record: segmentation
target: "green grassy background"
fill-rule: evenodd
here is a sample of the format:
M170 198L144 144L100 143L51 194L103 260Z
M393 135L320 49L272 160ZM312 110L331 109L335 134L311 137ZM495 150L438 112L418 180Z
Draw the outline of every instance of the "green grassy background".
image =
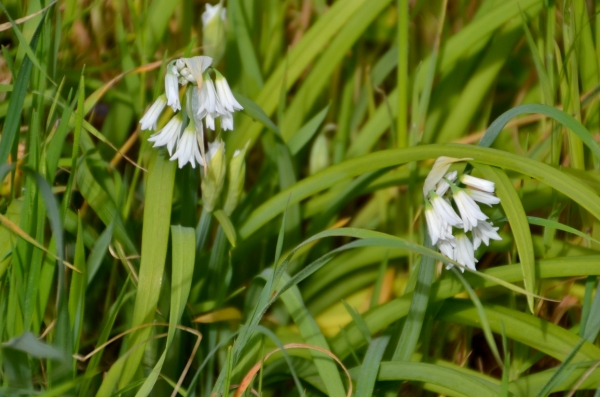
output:
M205 0L9 0L1 2L0 123L0 395L93 396L235 395L353 395L538 396L557 395L600 396L600 295L596 293L600 271L600 3L582 0L441 0L228 0L224 58L215 67L225 75L246 109L236 115L234 131L223 132L228 158L247 145L244 194L233 214L204 210L200 171L170 163L162 150L151 149L137 121L164 88L164 65L174 57L204 55L201 19ZM438 156L468 158L474 174L494 181L502 203L485 213L501 227L502 240L480 248L477 274L445 270L426 237L421 184Z

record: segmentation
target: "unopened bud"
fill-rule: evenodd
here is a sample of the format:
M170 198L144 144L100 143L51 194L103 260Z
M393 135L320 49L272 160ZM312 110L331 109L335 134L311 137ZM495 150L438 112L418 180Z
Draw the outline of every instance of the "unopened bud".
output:
M315 140L312 146L309 159L309 172L311 175L316 173L328 167L329 165L329 144L327 139L324 134L319 134Z
M218 204L219 198L225 182L226 170L225 146L223 142L214 142L209 144L209 151L206 156L206 174L203 178L201 184L204 207L208 212L212 212Z
M243 190L245 179L246 168L245 159L245 154L248 146L248 142L245 147L241 151L237 150L234 154L229 164L226 199L223 209L227 215L231 215L237 206Z
M214 59L214 63L216 64L220 61L224 54L226 45L225 34L226 9L220 3L213 6L209 4L206 4L206 11L202 14L203 30L203 45L204 53Z

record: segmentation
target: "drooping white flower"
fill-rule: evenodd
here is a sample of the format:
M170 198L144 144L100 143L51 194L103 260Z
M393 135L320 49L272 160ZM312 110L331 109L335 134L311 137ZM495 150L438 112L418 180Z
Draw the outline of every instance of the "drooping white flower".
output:
M462 223L461 219L456 213L450 204L440 196L433 191L430 191L430 201L434 209L439 217L445 222L452 226L457 226Z
M483 221L489 219L480 209L473 199L466 193L464 189L452 186L454 202L459 210L462 220L463 230L466 232L472 230L472 228L476 226L478 221Z
M450 187L448 181L454 182L456 180L457 176L457 171L453 171L446 174L443 179L442 179L437 183L436 188L436 192L439 196L443 196L447 191Z
M475 263L479 261L474 257L474 250L473 245L471 241L468 237L463 234L459 234L456 238L456 246L454 251L455 255L454 260L462 265L466 266L472 270L476 270ZM461 271L465 271L461 267Z
M453 237L452 239L444 240L439 240L437 244L437 246L442 254L452 260L455 260L455 249L457 245L456 241ZM446 269L450 269L452 266L452 264L448 263L447 264Z
M142 130L157 130L157 122L160 115L164 109L167 104L167 99L164 94L159 96L156 100L144 115L139 122Z
M192 166L192 168L195 168L196 164L205 165L200 152L198 132L194 123L190 122L183 132L177 145L177 148L170 160L178 159L178 167L181 168L189 162Z
M226 113L221 115L221 128L224 130L233 130L234 124L233 114L231 113Z
M477 227L472 228L473 242L474 249L478 249L482 241L485 245L489 246L489 240L502 240L501 236L496 232L500 229L498 227L494 227L492 223L484 221L480 221L477 223Z
M467 174L463 174L460 179L461 182L469 187L490 193L493 193L495 189L495 185L494 182L472 176Z
M426 200L425 207L425 216L428 230L432 245L437 243L440 237L441 231L441 227L440 222L438 216L436 212L430 203Z
M218 99L214 84L212 80L208 74L205 74L203 78L204 80L201 88L199 92L198 103L198 108L194 109L199 116L204 116L209 115L215 118L222 112L222 108L220 103ZM214 127L210 128L214 130Z
M178 142L180 133L182 126L182 119L180 114L176 114L160 131L152 135L147 141L154 142L153 147L167 146L168 151L171 156L173 149Z
M472 160L469 158L463 158L461 159L444 156L440 156L435 162L431 170L426 178L424 182L423 191L423 195L426 197L429 192L434 189L437 184L444 176L447 172L452 163L461 161Z
M476 201L485 204L489 206L497 204L501 201L498 197L480 190L466 188L468 189L465 189L469 196L473 198Z
M179 96L179 83L178 79L179 75L180 75L175 60L166 67L167 71L165 77L165 92L167 100L167 104L172 108L174 112L181 110L181 106Z
M216 88L219 101L225 110L231 113L238 110L243 110L243 108L235 98L231 90L225 77L217 71L215 71L216 75Z

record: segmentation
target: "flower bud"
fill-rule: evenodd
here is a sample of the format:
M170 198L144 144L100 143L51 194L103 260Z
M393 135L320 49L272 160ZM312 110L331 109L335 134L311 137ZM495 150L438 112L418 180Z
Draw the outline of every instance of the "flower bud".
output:
M225 146L223 142L214 142L209 144L209 151L207 154L205 162L207 167L206 172L202 180L201 184L204 207L208 212L212 212L216 207L218 203L220 195L224 185L227 166L226 167Z
M329 165L329 144L327 139L324 134L319 134L315 140L312 146L309 159L309 171L310 175L314 174L328 167Z
M226 199L223 209L227 215L230 215L235 209L239 202L240 197L243 191L245 179L246 166L245 161L245 154L248 146L248 142L245 147L241 151L237 150L234 154L229 164L228 175Z
M206 4L206 11L202 14L203 32L203 45L204 53L214 59L214 63L216 64L220 61L224 54L226 45L225 34L225 29L226 11L221 2L218 4L213 6L209 4Z

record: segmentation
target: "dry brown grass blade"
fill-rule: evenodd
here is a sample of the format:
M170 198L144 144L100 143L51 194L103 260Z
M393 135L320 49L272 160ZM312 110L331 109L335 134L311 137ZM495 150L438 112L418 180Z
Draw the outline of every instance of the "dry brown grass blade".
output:
M14 25L18 25L27 21L39 15L55 4L58 1L56 0L54 1L44 8L27 16L18 19L14 21ZM12 23L10 22L5 22L7 23L0 24L0 32L8 30L12 28Z
M265 361L274 354L284 349L306 349L315 350L325 354L334 359L343 370L348 378L348 386L347 397L352 396L353 390L352 380L349 372L340 360L334 354L327 350L318 346L298 343L291 343L283 346L283 348L278 348L270 352L260 361L255 364L245 376L233 397L241 397L249 386L253 378L258 372Z
M51 252L43 246L30 236L17 225L4 216L5 215L0 214L0 224L4 225L8 229L15 234L22 238L26 241L33 245L37 248L43 251L57 261L60 260L55 254ZM70 269L76 272L81 274L81 271L80 271L67 261L63 260L63 264Z

